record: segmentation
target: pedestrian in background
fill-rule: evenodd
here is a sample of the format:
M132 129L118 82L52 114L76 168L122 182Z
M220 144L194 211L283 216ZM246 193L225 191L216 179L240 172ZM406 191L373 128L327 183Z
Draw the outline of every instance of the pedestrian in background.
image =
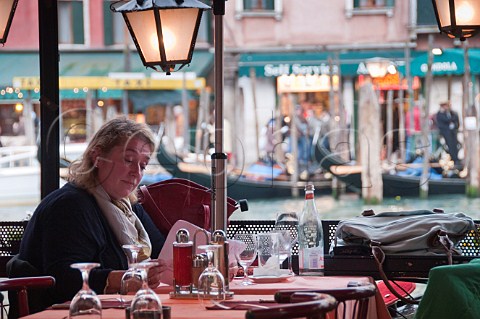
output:
M440 103L440 108L436 116L436 123L439 130L440 135L445 139L447 150L453 160L455 165L459 164L458 154L459 146L457 135L459 126L459 119L458 115L455 111L451 110L451 106L449 101L445 101Z

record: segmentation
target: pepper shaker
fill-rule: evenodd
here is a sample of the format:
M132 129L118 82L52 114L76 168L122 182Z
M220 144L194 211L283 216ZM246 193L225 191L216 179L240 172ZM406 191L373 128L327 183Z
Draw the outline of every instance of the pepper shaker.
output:
M225 291L229 292L229 281L228 266L229 264L228 259L229 245L226 236L225 232L222 230L215 230L212 235L212 244L216 244L221 246L216 252L214 258L214 264L217 269L221 272L225 280Z

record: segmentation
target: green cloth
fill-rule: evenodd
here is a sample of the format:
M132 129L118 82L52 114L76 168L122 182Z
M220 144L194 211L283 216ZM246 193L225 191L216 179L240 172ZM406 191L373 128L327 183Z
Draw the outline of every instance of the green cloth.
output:
M428 284L415 315L415 319L424 319L431 318L440 319L444 318L465 319L473 319L480 318L480 259L474 259L470 263L435 267L430 270Z

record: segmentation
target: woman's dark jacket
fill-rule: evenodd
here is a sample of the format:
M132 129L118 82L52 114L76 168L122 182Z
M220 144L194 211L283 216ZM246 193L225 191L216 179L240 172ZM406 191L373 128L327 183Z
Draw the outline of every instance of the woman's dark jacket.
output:
M93 262L100 263L100 267L92 270L89 277L89 286L99 294L103 293L108 275L110 271L127 269L127 259L95 199L90 193L67 182L66 185L50 194L39 204L27 226L20 248L19 259L28 262L37 269L40 275L50 275L56 278L55 288L51 295L51 304L71 300L81 287L81 278L79 270L70 268L71 263L82 262ZM135 204L132 208L141 221L149 235L152 245L152 259L157 257L164 243L165 239L155 226L141 205Z

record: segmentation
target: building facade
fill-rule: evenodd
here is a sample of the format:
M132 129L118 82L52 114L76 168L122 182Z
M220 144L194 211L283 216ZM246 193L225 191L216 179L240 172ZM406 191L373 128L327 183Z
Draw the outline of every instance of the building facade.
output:
M425 99L426 56L432 34L434 47L454 50L453 55L435 60L432 66L434 81L430 94L430 113L436 112L440 100L451 99L454 110L463 111L462 59L463 44L439 34L430 0L351 0L329 1L305 0L228 0L224 20L224 114L229 130L226 134L226 143L249 164L261 156L258 142L262 131L271 118L285 118L294 110L304 111L302 102L319 105L350 128L356 128L358 115L358 88L369 75L367 63L378 58L387 59L397 70L397 74L388 74L375 81L385 119L389 107L407 112L412 105ZM110 11L111 0L58 0L61 106L63 127L71 139L87 139L87 126L95 123L94 114L106 117L109 112L142 113L149 124L157 125L173 114L173 106L179 104L190 110L189 125L194 130L202 95L213 83L213 18L211 12L205 14L199 34L193 62L180 72L169 77L146 68L142 65L127 33L121 16ZM14 127L19 127L21 115L30 120L39 113L38 16L38 1L21 1L18 6L7 43L0 50L0 124L3 135L15 134ZM473 38L468 43L472 59L478 55L479 39ZM471 70L473 81L480 70L472 60ZM470 93L472 104L477 91L475 81ZM388 106L389 97L395 102ZM30 132L30 141L36 137ZM204 0L209 5L213 0Z
M452 107L462 115L463 95L463 44L439 33L430 0L410 0L406 1L382 0L303 1L275 0L228 0L224 24L225 34L226 67L225 78L225 106L227 119L235 123L251 123L255 121L256 125L244 128L238 125L235 131L237 152L244 152L247 162L253 162L260 155L249 150L255 150L261 129L273 117L285 117L289 108L303 108L302 102L307 101L312 105L320 104L327 108L332 116L343 118L346 126L353 129L357 128L359 87L369 74L367 64L373 60L380 58L389 60L398 71L395 75L389 74L374 80L379 94L383 121L388 122L388 113L394 113L390 129L397 130L399 126L398 112L400 108L406 114L412 105L422 105L425 100L425 80L430 36L434 47L453 50L455 54L448 57L435 56L432 65L434 83L430 91L429 113L436 113L440 101L448 99L452 101ZM471 59L476 58L479 41L475 38L468 41ZM478 90L475 81L470 103ZM471 74L478 73L471 62ZM389 98L394 102L389 104Z
M168 117L173 117L173 106L180 105L195 110L198 105L199 96L206 87L206 78L211 70L213 62L213 54L208 50L211 46L211 23L208 14L202 21L197 40L196 53L192 62L184 71L168 77L161 73L143 66L126 28L121 14L112 12L110 5L116 1L106 0L58 0L59 46L59 68L60 104L62 127L61 133L67 140L82 141L88 138L89 127L94 129L98 118L103 119L114 114L123 113L134 115L141 114L149 124L156 127ZM20 1L15 14L7 42L0 50L0 122L3 138L7 140L8 136L21 135L25 130L23 122L39 116L39 38L38 1ZM35 137L27 133L27 140L18 142L31 144Z

